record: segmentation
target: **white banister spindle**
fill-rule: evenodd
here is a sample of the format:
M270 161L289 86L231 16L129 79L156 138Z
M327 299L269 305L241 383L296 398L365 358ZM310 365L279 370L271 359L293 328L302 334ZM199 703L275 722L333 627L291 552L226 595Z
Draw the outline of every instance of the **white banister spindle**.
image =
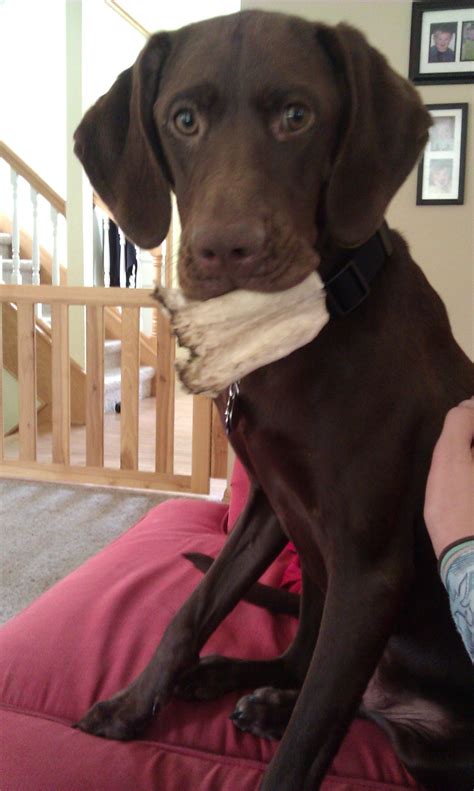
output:
M119 268L120 274L120 287L126 287L126 261L125 242L126 244L125 236L121 229L119 229L120 251L120 264Z
M0 255L0 285L4 285L3 272L3 257L4 256Z
M104 280L104 287L110 287L110 253L109 230L109 220L108 216L104 214L102 219L103 227L103 258Z
M32 285L40 285L40 256L39 243L38 220L38 192L31 186L31 199L33 219L32 259Z
M12 273L11 280L12 284L22 285L22 278L20 268L20 239L18 213L18 174L11 167L11 175L12 197L13 204L12 219Z
M51 217L53 240L52 267L52 285L60 285L60 271L58 251L58 211L51 205Z

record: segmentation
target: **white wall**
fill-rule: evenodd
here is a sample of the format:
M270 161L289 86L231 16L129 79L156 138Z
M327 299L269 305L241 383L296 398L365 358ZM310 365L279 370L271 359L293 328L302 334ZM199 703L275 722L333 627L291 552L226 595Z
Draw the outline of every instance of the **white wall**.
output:
M240 0L193 0L178 0L167 2L150 2L150 0L121 0L120 5L149 31L168 30L176 29L187 24L211 17L233 13L240 9Z
M65 106L65 0L4 0L0 5L0 36L1 70L2 75L0 97L0 137L52 186L60 194L65 195L66 119Z
M78 0L0 0L0 32L2 71L0 102L0 137L63 197L66 192L66 3L74 3ZM145 41L144 37L107 6L104 0L84 0L84 43L85 47L84 102L89 105L108 89L119 73L132 64ZM196 3L183 0L160 4L149 0L130 0L122 3L150 30L174 28L198 19L238 10L241 0L205 0Z

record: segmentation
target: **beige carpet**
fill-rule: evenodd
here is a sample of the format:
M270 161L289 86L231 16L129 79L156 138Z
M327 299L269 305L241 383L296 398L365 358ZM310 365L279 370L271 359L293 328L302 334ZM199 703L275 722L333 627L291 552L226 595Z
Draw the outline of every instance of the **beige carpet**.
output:
M6 620L140 519L151 508L172 495L162 493L130 492L108 488L89 487L0 479L0 623Z

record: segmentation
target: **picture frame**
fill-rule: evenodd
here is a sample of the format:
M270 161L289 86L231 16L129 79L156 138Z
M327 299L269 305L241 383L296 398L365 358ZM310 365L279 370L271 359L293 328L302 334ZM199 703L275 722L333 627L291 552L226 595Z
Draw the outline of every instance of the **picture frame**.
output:
M432 104L426 105L433 119L433 125L430 129L429 139L418 167L417 190L417 205L462 205L464 201L464 191L468 106L467 102L454 104Z
M417 84L450 84L474 82L474 0L454 0L450 2L413 2L412 9L409 72L410 79Z

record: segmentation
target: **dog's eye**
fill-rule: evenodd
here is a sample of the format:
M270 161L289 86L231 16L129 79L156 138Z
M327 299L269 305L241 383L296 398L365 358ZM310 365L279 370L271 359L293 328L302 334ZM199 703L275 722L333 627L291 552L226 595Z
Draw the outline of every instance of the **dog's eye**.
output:
M271 124L271 129L275 137L282 142L299 133L305 132L312 126L314 118L314 114L310 108L302 103L293 102L286 105L280 113L274 119Z
M284 108L281 119L281 124L282 130L288 133L299 131L307 126L310 118L310 111L304 105L298 104L290 104Z
M180 133L188 136L197 134L199 127L197 115L194 110L187 108L182 108L175 114L173 119L175 127Z

